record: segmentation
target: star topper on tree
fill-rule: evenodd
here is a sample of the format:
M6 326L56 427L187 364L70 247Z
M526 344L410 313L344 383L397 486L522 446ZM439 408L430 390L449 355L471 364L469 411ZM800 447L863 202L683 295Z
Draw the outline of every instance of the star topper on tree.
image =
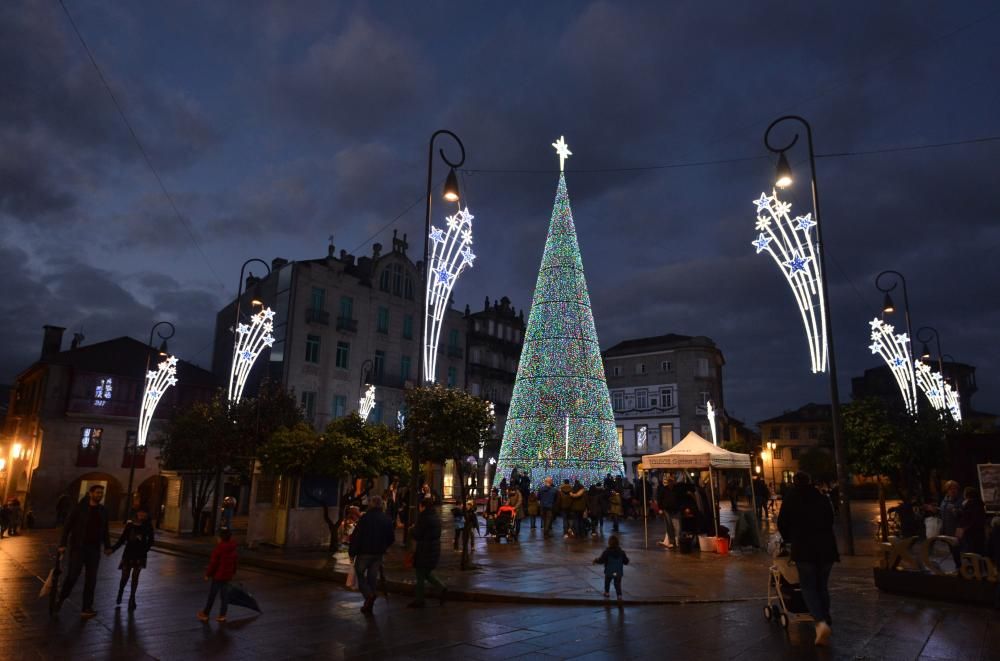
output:
M825 313L823 288L817 249L811 229L817 225L810 214L790 218L791 205L778 199L776 191L770 196L762 192L759 198L753 201L757 209L757 221L755 227L758 233L757 239L751 242L758 254L767 251L781 269L792 291L799 309L809 346L812 369L814 373L826 371L828 359L827 348L827 321Z

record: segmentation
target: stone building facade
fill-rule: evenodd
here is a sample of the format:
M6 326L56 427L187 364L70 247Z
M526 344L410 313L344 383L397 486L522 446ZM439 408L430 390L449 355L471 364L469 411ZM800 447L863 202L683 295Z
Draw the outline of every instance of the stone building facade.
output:
M721 351L709 337L669 334L660 336L625 340L603 352L604 366L627 474L634 477L642 455L668 450L692 430L711 441L711 435L706 404L711 401L717 412L719 443L723 442L726 426L722 371L725 361Z
M809 403L793 411L787 411L781 415L759 422L761 445L755 454L764 479L777 485L790 482L795 473L800 468L799 459L806 452L814 448L818 448L833 455L831 408L829 404ZM769 441L777 447L772 451L768 446Z

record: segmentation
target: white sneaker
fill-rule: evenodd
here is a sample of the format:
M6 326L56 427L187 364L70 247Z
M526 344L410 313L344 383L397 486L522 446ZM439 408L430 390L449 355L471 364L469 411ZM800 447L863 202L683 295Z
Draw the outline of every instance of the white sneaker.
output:
M816 624L816 631L815 646L826 646L829 644L829 640L832 633L832 629L824 620Z

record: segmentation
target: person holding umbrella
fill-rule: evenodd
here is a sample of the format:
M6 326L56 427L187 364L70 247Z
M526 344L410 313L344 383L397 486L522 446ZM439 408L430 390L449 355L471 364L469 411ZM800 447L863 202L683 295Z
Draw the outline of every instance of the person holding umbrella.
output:
M226 528L221 528L219 534L219 542L213 550L205 574L205 580L211 580L211 587L205 608L197 613L197 618L203 622L207 622L216 596L221 595L221 604L219 614L216 620L221 623L226 621L226 614L228 609L230 593L230 588L229 584L233 577L237 568L238 558L236 541L232 539L231 531Z
M105 487L96 483L89 488L87 497L83 498L71 512L64 527L58 549L60 556L69 548L69 563L66 578L54 608L56 613L71 592L81 572L85 569L85 576L81 617L87 619L94 617L97 612L92 608L102 545L109 556L111 544L108 526L108 517L105 507L101 504L104 496Z

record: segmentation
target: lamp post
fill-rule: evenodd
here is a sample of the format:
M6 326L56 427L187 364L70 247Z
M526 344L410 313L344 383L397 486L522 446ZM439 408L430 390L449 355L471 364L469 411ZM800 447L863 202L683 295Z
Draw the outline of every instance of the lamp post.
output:
M932 338L936 346L939 371L943 381L945 376L943 370L943 355L938 331L934 328L929 326L924 326L917 330L916 339L922 343L922 351L920 356L922 360L930 360L931 356L928 343Z
M257 258L252 258L245 261L241 267L240 275L235 303L234 324L233 323L234 345L239 339L239 331L241 320L241 300L246 277L246 267L253 263L258 263L264 267L266 272L265 278L271 274L270 266L264 260ZM219 518L221 513L219 509L220 493L222 486L222 477L223 469L221 465L217 467L213 498L213 511L212 515L213 531L217 530ZM242 395L242 385L234 388L237 377L235 365L231 365L228 400L231 416L235 406L239 401ZM253 300L251 306L264 305L261 301ZM250 471L252 480L254 463L251 462ZM234 364L237 358L234 354L233 358Z
M917 404L916 379L915 367L912 354L912 349L914 338L912 331L906 279L902 274L894 270L886 270L879 273L875 279L875 287L884 294L883 307L883 313L890 314L895 312L896 308L890 292L894 291L898 284L902 285L904 309L904 316L906 327L907 337L910 338L909 345L911 350L908 363L910 374L910 386L913 390L913 396L914 408ZM886 287L881 284L884 276L894 276L897 281Z
M825 263L825 245L823 241L823 224L821 218L811 125L800 115L785 115L773 121L765 131L764 142L768 150L779 155L776 173L775 185L784 189L793 183L792 171L785 153L795 145L799 137L798 132L784 147L773 147L769 139L770 133L775 126L787 120L797 122L804 126L806 133L811 179L811 188L816 234L816 246L819 262L824 313L828 330L826 334L829 371L829 384L831 403L831 422L836 466L843 516L843 534L848 555L854 555L854 544L846 464L846 455L841 426L840 405L832 328L832 321Z
M153 348L154 333L162 340L158 349L158 355L162 357L167 356L168 351L167 340L173 337L175 333L175 328L173 324L167 321L155 322L151 328L147 347ZM140 439L141 430L138 430L130 452L130 464L125 515L126 520L133 509L134 498L133 493L133 487L136 457L140 441L145 445L145 438ZM148 387L147 383L150 365L151 353L147 351L145 367L143 374L144 390L143 399L140 403L140 427L143 427L142 419L146 402L145 392ZM165 335L163 331L156 331L161 326L166 326Z
M464 145L455 133L449 130L442 129L436 131L431 135L428 145L428 156L425 217L425 229L423 235L422 269L420 331L421 345L418 355L417 376L419 387L423 387L430 380L424 374L424 355L427 349L427 314L429 266L429 253L430 223L432 204L434 149L434 143L439 135L448 135L458 144L461 155L457 162L450 161L443 148L438 150L441 158L450 168L442 193L443 200L450 202L457 202L461 199L455 169L463 165L466 157ZM416 435L411 435L411 473L410 496L408 526L416 521L417 497L419 486L419 458ZM407 527L403 537L409 537Z
M769 440L766 444L768 448L772 466L772 484L776 490L777 487L775 471L775 451L777 447L776 443Z

